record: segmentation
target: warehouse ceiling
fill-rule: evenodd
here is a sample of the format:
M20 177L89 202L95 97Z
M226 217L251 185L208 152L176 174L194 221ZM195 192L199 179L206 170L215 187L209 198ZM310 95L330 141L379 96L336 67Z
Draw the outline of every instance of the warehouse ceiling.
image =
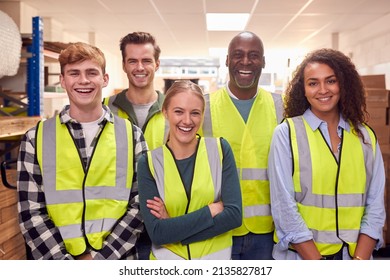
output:
M390 0L384 0L136 0L21 0L25 3L38 11L38 16L50 18L61 25L63 30L87 41L93 37L97 46L113 53L119 53L119 39L131 31L148 31L155 35L162 50L162 56L209 56L209 48L226 48L231 39L238 31L207 31L206 26L206 13L249 13L249 19L245 29L257 33L263 40L266 50L273 49L300 48L311 49L331 46L332 34L336 33L340 34L357 30L390 12Z

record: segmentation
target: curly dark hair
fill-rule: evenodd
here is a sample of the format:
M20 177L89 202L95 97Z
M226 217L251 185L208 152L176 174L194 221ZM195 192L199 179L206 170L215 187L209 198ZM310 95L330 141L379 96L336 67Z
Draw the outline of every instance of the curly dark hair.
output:
M350 121L354 129L359 136L363 136L358 128L360 124L365 123L368 118L368 114L366 109L365 94L365 90L360 76L350 58L341 52L336 50L323 48L309 53L295 71L292 79L289 84L285 93L285 106L284 116L285 118L301 115L311 106L305 97L304 78L304 71L307 65L311 63L322 63L327 65L334 71L335 75L338 80L340 89L340 100L338 104L339 111L344 119Z

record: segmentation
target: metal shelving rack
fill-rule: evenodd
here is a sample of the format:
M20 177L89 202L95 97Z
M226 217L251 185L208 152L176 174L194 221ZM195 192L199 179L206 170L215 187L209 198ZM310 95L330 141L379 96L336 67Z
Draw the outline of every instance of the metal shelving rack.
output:
M43 34L43 23L42 18L38 17L33 17L32 22L32 44L28 47L28 51L32 54L27 60L27 87L28 109L28 116L43 116L43 102L44 80L44 61Z

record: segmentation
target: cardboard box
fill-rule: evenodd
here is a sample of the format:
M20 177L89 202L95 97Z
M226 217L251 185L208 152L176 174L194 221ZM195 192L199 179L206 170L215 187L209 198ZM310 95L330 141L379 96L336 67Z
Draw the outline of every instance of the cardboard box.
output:
M390 129L389 125L380 125L370 124L370 126L374 131L377 137L379 144L382 145L389 144L390 142Z
M386 75L382 74L380 75L369 75L361 76L361 79L365 88L375 88L386 89L385 76Z
M387 107L375 107L367 106L366 108L369 115L369 117L367 123L371 126L375 125L376 126L380 126L389 124L388 117L389 119L389 108Z
M385 204L386 218L384 230L384 238L385 244L390 244L390 194L390 181L388 180L386 180L385 193Z
M367 106L372 107L389 107L389 91L385 89L377 89L369 88L371 89L366 89L366 102Z

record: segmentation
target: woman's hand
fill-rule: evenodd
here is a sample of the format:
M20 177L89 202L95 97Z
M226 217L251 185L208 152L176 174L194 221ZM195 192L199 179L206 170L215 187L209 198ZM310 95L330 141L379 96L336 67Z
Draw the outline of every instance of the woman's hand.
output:
M224 206L222 201L218 201L220 202L216 202L208 205L208 206L210 210L211 215L213 218L224 210Z
M149 199L145 202L147 202L146 206L150 209L151 214L155 216L156 218L161 219L165 219L169 218L169 216L165 207L165 205L163 201L158 197L154 197L153 201Z

